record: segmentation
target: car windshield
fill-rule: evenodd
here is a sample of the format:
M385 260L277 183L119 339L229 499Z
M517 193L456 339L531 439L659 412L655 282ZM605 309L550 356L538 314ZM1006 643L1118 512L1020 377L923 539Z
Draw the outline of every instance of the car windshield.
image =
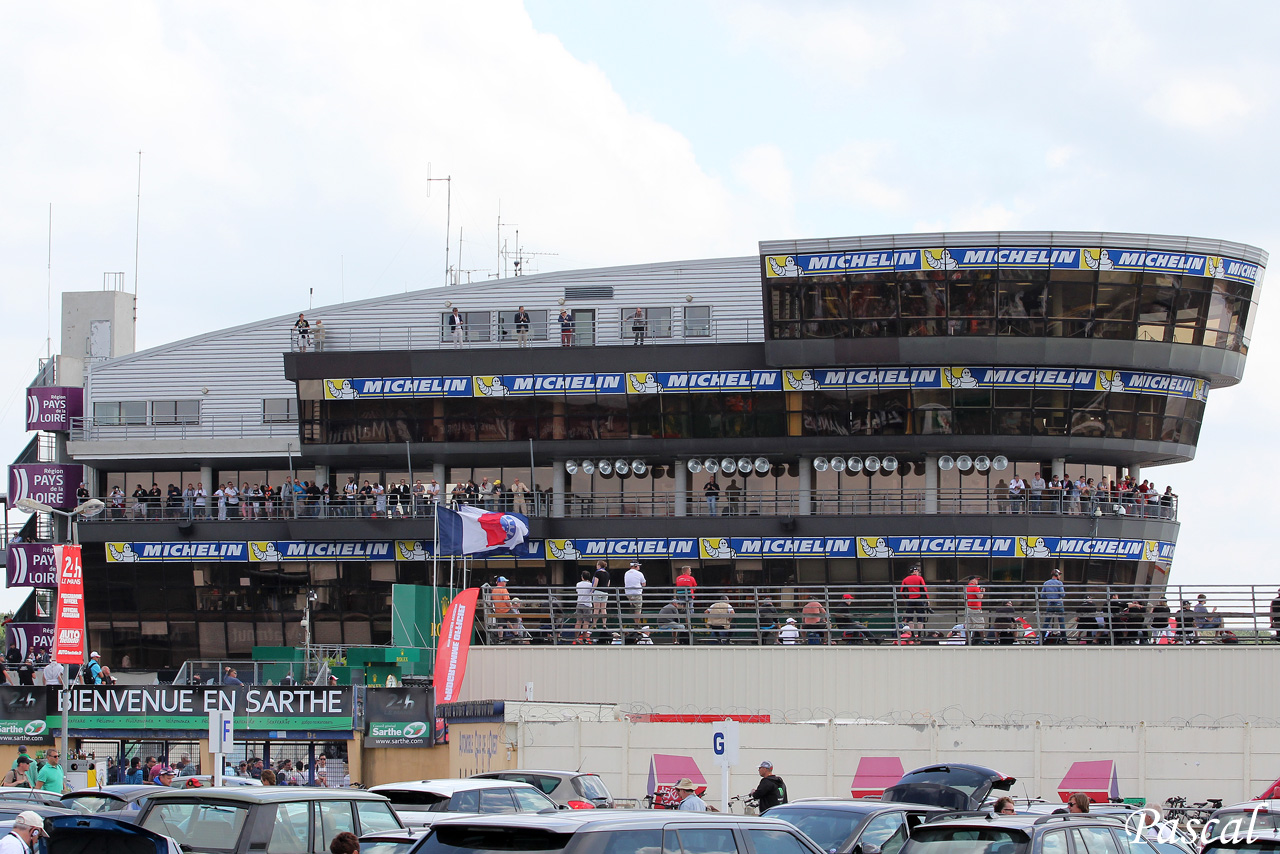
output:
M896 785L911 785L925 783L931 783L945 786L959 790L968 796L973 796L975 792L984 787L990 785L990 779L988 775L961 768L950 767L945 769L930 769L915 773L909 774L900 780Z
M522 851L551 853L563 851L572 839L572 834L556 833L543 830L520 827L478 827L452 825L435 828L415 854L458 854L463 851L469 854L484 854L488 852L505 852Z
M796 805L782 805L768 810L768 817L786 821L801 830L822 848L827 851L838 850L844 842L873 807L856 808L826 809Z
M417 843L416 839L407 838L402 840L387 840L369 841L361 840L360 845L360 854L408 854Z
M105 795L91 794L81 794L73 796L67 796L62 799L61 804L66 807L78 810L87 813L94 813L120 809L126 805L119 799Z
M413 812L436 811L444 811L448 806L450 798L446 795L424 791L378 788L376 792L388 798L391 802L393 809Z
M1252 830L1267 830L1280 828L1280 813L1273 813L1260 809L1237 809L1232 811L1220 810L1215 814L1206 837L1210 838L1220 833L1226 833L1229 838L1238 825L1240 834L1245 834Z
M593 800L607 800L611 797L608 789L598 775L580 775L574 779L575 787L581 796Z
M941 827L920 827L913 831L911 838L903 854L1026 854L1028 847L1028 837L1024 832L999 828Z
M181 845L197 852L234 851L249 812L248 806L227 803L169 802L155 805L142 822L142 826L155 832L171 837Z

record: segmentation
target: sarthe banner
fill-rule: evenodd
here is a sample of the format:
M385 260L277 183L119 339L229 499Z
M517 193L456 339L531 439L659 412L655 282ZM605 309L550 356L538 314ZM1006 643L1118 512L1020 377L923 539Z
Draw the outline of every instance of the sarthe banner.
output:
M458 698L465 673L466 663L470 644L479 589L469 587L454 598L446 614L433 674L437 703L453 702Z
M46 720L48 688L32 686L0 686L0 744L49 744L53 742L52 731Z
M172 686L168 685L71 687L70 724L73 729L102 730L184 731L208 733L210 711L233 711L235 732L315 731L320 732L348 732L353 729L354 695L351 686L327 687L297 686ZM48 697L50 726L55 726L60 714L57 690L50 688Z
M367 688L364 708L365 732L364 746L393 748L432 746L435 712L430 689L416 686L393 688Z

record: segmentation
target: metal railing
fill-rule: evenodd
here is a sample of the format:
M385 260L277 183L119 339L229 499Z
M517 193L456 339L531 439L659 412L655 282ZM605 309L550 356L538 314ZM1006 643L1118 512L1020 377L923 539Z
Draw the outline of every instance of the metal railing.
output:
M1068 499L1015 500L987 489L940 489L932 496L925 490L810 491L808 516L986 515L1093 516L1099 510L1102 516L1178 521L1178 500L1142 502L1133 497ZM234 504L220 503L215 496L206 496L201 506L195 497L167 497L101 496L108 509L91 520L175 521L331 518L432 519L436 502L428 499L386 494L382 497L358 495L353 501L343 496L316 496L294 494L256 497L241 493ZM571 492L564 495L563 518L635 518L678 517L676 493ZM686 494L684 517L782 516L800 516L805 494L795 489L766 492L723 492L713 505L697 488ZM491 510L548 518L557 517L551 492L530 492L517 498L509 493L493 500L466 502Z
M1275 586L1154 586L1069 584L1061 596L1041 585L986 583L980 611L967 609L965 584L930 585L926 599L912 599L899 585L702 587L646 587L640 597L629 597L621 587L579 595L574 588L512 587L506 599L486 588L476 626L481 642L496 644L597 644L670 643L828 645L832 644L953 645L1124 645L1257 644L1275 642L1280 632L1280 597L1273 602Z
M260 416L202 416L196 420L181 423L150 420L134 423L124 423L120 416L97 418L86 416L72 419L70 439L74 441L111 441L177 439L228 439L254 437L280 437L297 438L299 431L298 421L264 421Z
M457 337L446 327L438 325L345 328L339 325L325 326L323 335L319 335L314 323L308 335L302 337L296 329L289 332L289 349L295 352L456 349L504 349L636 345L636 338L628 319L622 322L616 320L574 321L571 330L562 330L559 322L533 323L523 340L512 323L469 323ZM740 316L697 321L650 323L641 345L732 343L763 340L764 320L758 317Z

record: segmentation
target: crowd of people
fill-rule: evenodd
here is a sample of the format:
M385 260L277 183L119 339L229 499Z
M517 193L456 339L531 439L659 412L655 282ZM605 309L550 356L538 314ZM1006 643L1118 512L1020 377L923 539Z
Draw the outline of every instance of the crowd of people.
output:
M5 684L17 686L61 685L65 666L51 658L47 650L37 651L30 648L24 656L17 646L10 645L0 663L0 680ZM92 651L88 666L71 665L67 671L70 684L83 685L116 685L116 680L109 667L103 664L100 652Z
M1001 478L992 489L1000 514L1038 513L1078 515L1091 515L1102 506L1121 506L1127 513L1144 517L1173 519L1177 496L1168 485L1162 494L1151 481L1145 479L1140 482L1132 476L1111 480L1103 476L1096 484L1093 478L1052 475L1047 482L1038 470L1029 480L1015 474L1008 482Z

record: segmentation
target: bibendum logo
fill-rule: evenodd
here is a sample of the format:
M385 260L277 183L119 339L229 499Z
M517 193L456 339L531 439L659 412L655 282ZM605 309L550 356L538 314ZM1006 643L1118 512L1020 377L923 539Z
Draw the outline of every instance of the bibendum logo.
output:
M812 370L793 370L783 371L784 383L787 391L802 391L817 390L819 386L818 382L814 379Z
M110 562L138 562L141 558L133 549L131 543L107 543L108 558Z
M699 549L701 557L705 559L727 559L737 557L728 538L699 538Z
M956 261L948 249L943 248L941 249L926 249L922 251L922 259L927 267L934 270L956 270L958 266Z
M1159 561L1161 558L1160 551L1161 551L1159 541L1146 540L1144 543L1143 555L1142 560L1147 561Z
M1101 271L1110 271L1115 269L1114 264L1107 250L1103 249L1081 249L1081 258L1083 262L1089 269Z
M1098 381L1102 390L1114 392L1122 392L1126 389L1120 372L1115 370L1104 370L1098 372Z
M886 558L894 556L894 552L884 537L857 537L856 542L857 556L865 558Z
M1226 266L1224 262L1224 258L1220 256L1207 256L1206 261L1206 276L1217 279L1224 278L1226 274Z
M428 556L426 551L424 542L420 540L398 540L395 542L396 554L396 559L402 561L425 561Z
M1016 539L1015 552L1015 557L1052 557L1052 553L1048 548L1044 538L1040 537L1020 537Z
M788 255L786 256L766 256L770 276L775 277L797 277L801 275L801 270L797 263L794 255Z
M286 559L277 549L275 542L250 542L249 547L252 561L261 562L279 562Z
M950 368L944 367L941 369L944 382L948 387L955 388L977 388L978 382L970 368Z
M548 539L546 542L548 551L550 552L553 558L561 560L575 560L583 558L581 552L577 550L576 546L573 540L560 539Z
M325 381L325 391L327 399L354 399L357 395L350 379L344 379L336 380L330 379Z
M634 372L626 374L627 380L628 390L633 393L658 393L663 389L659 386L653 373L649 372Z
M512 391L503 384L501 376L476 376L474 379L476 395L486 397L510 396Z

